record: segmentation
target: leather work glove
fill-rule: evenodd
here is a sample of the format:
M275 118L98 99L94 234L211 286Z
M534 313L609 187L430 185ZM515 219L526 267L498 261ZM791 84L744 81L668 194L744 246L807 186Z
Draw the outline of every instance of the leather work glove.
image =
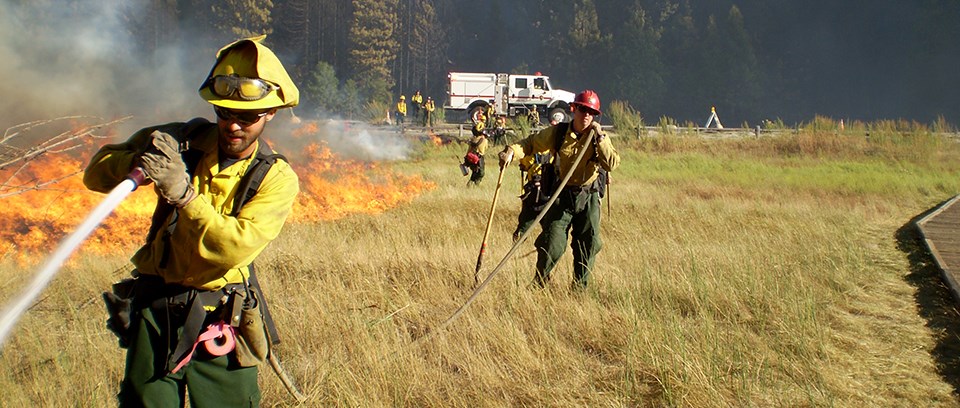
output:
M156 184L156 188L160 195L169 203L177 207L183 207L197 195L192 187L179 151L179 143L172 135L155 130L151 135L151 143L140 157L139 161L148 178L153 180Z
M508 146L502 151L498 155L500 168L504 168L512 162L513 157L514 153L512 149Z
M592 122L592 126L595 132L595 139L597 143L601 142L605 139L607 135L606 134L603 130L600 124L596 122Z

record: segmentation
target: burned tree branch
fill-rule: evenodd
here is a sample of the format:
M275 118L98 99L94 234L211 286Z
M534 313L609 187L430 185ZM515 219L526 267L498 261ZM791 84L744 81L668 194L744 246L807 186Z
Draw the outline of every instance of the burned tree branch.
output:
M81 173L81 171L77 171L67 175L49 180L35 180L31 183L15 186L6 185L9 179L2 184L0 184L0 199L19 194L29 191L45 189L48 186L53 185L61 181Z
M90 140L106 138L96 132L101 129L115 125L130 118L130 116L66 131L42 140L34 145L26 148L13 145L12 142L19 137L23 137L39 128L61 122L89 118L82 116L68 116L54 119L33 121L11 127L6 130L0 138L0 175L3 179L0 183L0 199L29 191L40 190L80 173L80 170L58 178L47 180L36 179L27 181L17 181L19 176L25 174L32 161L46 154L61 154L81 147Z

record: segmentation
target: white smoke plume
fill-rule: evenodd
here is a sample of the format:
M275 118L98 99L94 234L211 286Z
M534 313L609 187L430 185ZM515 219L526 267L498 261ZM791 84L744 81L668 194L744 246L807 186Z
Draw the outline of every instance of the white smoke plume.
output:
M4 129L27 121L51 119L71 115L91 116L108 120L133 115L122 125L122 131L129 131L149 124L188 119L194 116L212 116L211 111L197 94L197 89L208 71L217 49L213 47L188 50L178 44L167 44L149 54L137 49L128 26L131 16L144 12L144 1L98 0L63 1L39 0L28 1L2 0L0 4L0 77L4 78L0 108L4 113L0 125ZM185 58L188 53L206 58Z
M158 16L151 0L0 0L0 75L2 86L0 131L31 121L47 120L76 115L88 116L90 124L104 123L118 118L131 117L115 127L115 139L122 140L138 129L146 126L201 117L214 120L213 110L198 94L198 89L214 62L217 50L234 38L218 43L213 38L225 38L228 34L214 32L209 25L182 23L175 27L163 27L163 18ZM409 153L409 143L393 131L383 131L354 122L324 121L320 126L317 138L326 141L333 151L349 158L371 161L402 159ZM286 137L297 127L288 120L275 120L267 131L267 137L281 149L289 141ZM61 130L45 129L31 137L41 140ZM278 113L277 119L286 119L292 116L285 110ZM143 42L156 43L155 49L143 49ZM27 138L19 142L25 145L37 142ZM281 60L294 60L297 56L281 56ZM199 32L187 32L187 27Z
M410 143L398 135L398 131L392 128L384 129L376 128L360 122L328 120L321 127L321 135L336 153L349 157L369 161L388 161L405 159L410 152Z

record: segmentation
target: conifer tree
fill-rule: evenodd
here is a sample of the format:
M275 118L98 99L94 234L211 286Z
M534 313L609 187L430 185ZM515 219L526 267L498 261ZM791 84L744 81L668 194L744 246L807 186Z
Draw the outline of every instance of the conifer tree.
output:
M724 110L734 117L746 119L756 110L760 95L762 78L759 72L759 65L748 35L744 26L743 16L738 7L734 5L730 9L726 18L717 18L711 16L705 33L703 54L705 61L709 62L708 66L700 72L704 80L702 90L705 97L703 104L722 105Z
M441 58L445 52L447 41L447 37L444 29L439 23L432 0L417 0L416 5L409 46L412 62L411 66L413 75L412 87L426 92L430 87L430 78L443 78Z
M584 81L593 78L602 78L607 72L609 57L609 46L612 39L611 35L602 33L599 26L597 11L592 0L579 0L574 4L571 24L564 31L568 37L567 46L562 51L563 59L560 72L565 72L569 77ZM582 88L596 89L602 92L603 87L595 82L588 82L577 85Z
M664 69L658 47L660 32L642 6L636 2L618 35L614 40L611 69L615 82L621 86L612 88L611 98L630 101L632 106L643 108L653 105L661 109L660 100L666 92Z
M390 103L389 91L395 83L390 70L391 63L396 59L397 42L395 28L398 22L396 11L398 0L353 0L354 8L354 13L350 31L352 46L350 53L351 63L354 69L353 77L362 91L368 95L377 95L378 100L385 95L389 96L380 102ZM386 89L377 89L382 87Z
M337 112L339 107L338 94L338 89L339 83L333 66L322 61L317 63L305 82L304 91L304 98L307 103L314 108L318 116L329 115Z
M271 22L271 11L273 7L273 0L223 0L211 3L211 9L215 19L214 23L217 29L230 33L239 38L272 33Z

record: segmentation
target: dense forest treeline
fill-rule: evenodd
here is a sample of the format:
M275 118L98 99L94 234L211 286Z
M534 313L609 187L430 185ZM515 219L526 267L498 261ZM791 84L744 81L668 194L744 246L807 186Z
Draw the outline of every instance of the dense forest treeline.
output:
M133 0L115 2L125 28L144 56L171 44L205 45L207 51L241 36L268 32L268 44L280 55L304 91L301 112L357 115L367 100L387 102L418 89L444 102L446 74L451 71L546 73L555 86L573 91L593 87L605 102L622 99L641 112L648 124L665 115L683 121L704 122L713 105L728 126L779 118L788 123L810 120L815 114L865 120L905 118L929 123L941 116L951 123L960 123L957 64L960 53L960 2L953 0L919 0L907 2L891 0L709 0L519 0ZM62 12L83 18L86 1L61 0ZM12 1L12 13L37 1Z

